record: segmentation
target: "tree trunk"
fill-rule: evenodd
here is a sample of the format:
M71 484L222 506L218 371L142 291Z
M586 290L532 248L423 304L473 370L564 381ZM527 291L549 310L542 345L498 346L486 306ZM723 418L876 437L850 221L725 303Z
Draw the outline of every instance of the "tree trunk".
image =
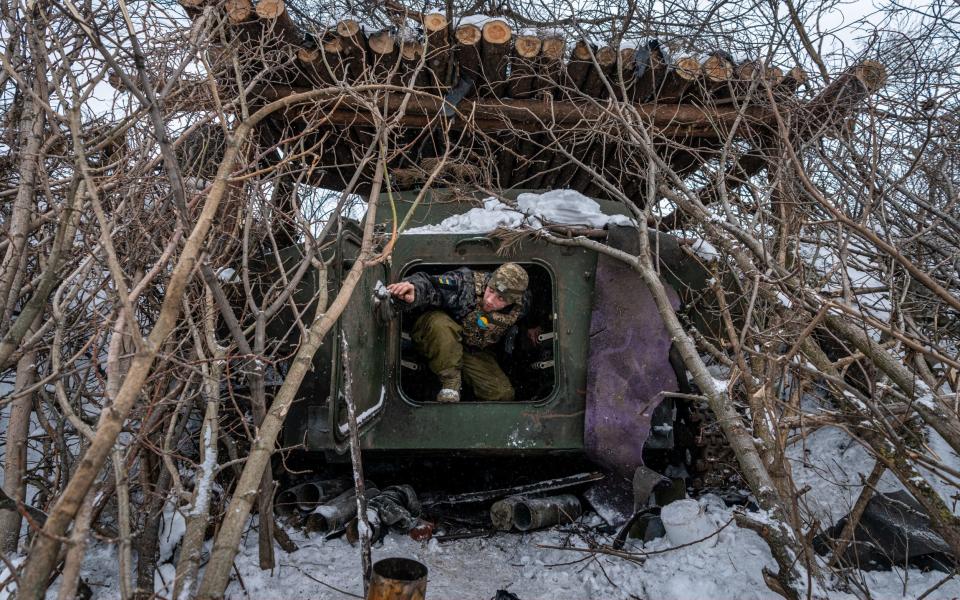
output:
M282 385L266 416L250 452L218 535L198 593L199 598L219 598L223 596L228 583L231 570L250 511L257 495L256 491L264 469L273 453L276 441L300 383L312 367L312 359L326 335L343 312L362 274L365 262L371 259L371 249L377 199L383 176L383 159L378 162L369 200L360 255L347 274L335 299L324 313L318 310L313 323L307 331Z
M23 394L22 390L32 385L35 379L37 354L34 349L23 355L17 363L13 395L15 399L11 404L6 430L6 438L3 488L8 497L18 502L25 502L25 488L24 479L26 460L26 442L33 402L32 394ZM9 555L17 552L22 520L20 513L13 510L0 510L0 552Z

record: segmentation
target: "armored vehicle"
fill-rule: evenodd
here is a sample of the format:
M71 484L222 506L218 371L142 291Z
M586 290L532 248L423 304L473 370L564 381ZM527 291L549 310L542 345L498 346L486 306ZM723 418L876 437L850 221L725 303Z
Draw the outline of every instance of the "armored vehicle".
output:
M331 461L347 452L348 428L343 386L345 370L350 369L362 448L368 451L507 454L586 453L590 458L628 476L643 462L644 449L669 450L676 445L674 426L678 413L670 393L686 386L686 375L677 360L671 361L671 343L651 296L637 274L621 262L580 247L560 246L531 236L507 245L487 233L453 232L435 227L428 233L416 233L456 215L461 215L477 205L457 200L456 193L438 191L411 209L414 194L393 195L399 220L409 211L412 233L400 235L389 262L366 270L345 313L315 358L313 374L303 384L285 425L284 446L324 452ZM511 355L502 351L498 360L516 388L515 402L474 402L466 389L462 402L447 405L433 401L440 384L413 348L408 334L417 315L406 311L384 324L373 317L377 282L392 283L416 272L440 273L464 266L488 271L507 261L520 263L530 275L531 313L519 323L521 331ZM703 287L707 274L673 236L648 232L658 251L664 280L672 291ZM359 252L360 228L353 222L337 238L328 284L333 292ZM605 244L635 252L639 230L633 225L594 230L594 235L606 237ZM311 298L316 281L306 281L297 295L298 302ZM603 202L599 207L609 215L618 211L616 204ZM349 365L344 365L339 340L346 340ZM379 210L386 224L393 211Z

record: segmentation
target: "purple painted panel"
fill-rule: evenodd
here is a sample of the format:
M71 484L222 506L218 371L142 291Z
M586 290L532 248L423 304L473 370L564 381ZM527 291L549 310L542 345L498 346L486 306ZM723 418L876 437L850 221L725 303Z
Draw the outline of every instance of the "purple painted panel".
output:
M659 315L652 295L638 274L620 261L601 255L598 260L590 333L585 424L585 445L588 456L600 464L627 478L632 478L635 469L643 464L641 451L649 435L652 413L661 401L663 391L677 391L677 380L668 358L671 340ZM666 286L675 309L679 306L679 299L674 291Z

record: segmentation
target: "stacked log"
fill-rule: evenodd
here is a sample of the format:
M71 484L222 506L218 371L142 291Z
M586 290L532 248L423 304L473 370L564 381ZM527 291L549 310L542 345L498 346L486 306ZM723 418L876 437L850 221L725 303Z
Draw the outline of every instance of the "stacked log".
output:
M653 39L636 51L634 62L634 80L631 93L632 100L637 103L645 103L650 101L655 97L658 90L663 84L665 77L669 60L666 52L657 39Z
M553 97L556 89L556 82L560 81L563 70L563 59L566 48L565 38L556 33L544 36L541 48L540 59L537 64L538 81L533 83L533 95L544 99Z
M516 37L511 62L511 72L507 84L507 93L510 98L530 98L535 92L535 87L538 77L536 64L544 41L534 32L524 32Z
M591 56L594 51L589 42L581 39L574 46L571 51L569 62L567 63L566 74L564 85L569 93L580 89L586 81L590 70L594 67Z
M617 68L615 73L614 90L617 101L630 101L635 80L636 71L637 47L631 44L621 44L617 59Z
M481 53L483 76L483 85L478 90L481 96L500 97L506 88L507 71L509 62L510 44L512 37L512 30L505 20L494 19L485 23L482 28L481 43Z
M452 73L451 50L448 33L448 25L446 16L442 13L433 11L424 14L422 22L425 34L426 43L425 48L427 65L432 75L430 88L440 93L447 89L452 83Z
M598 48L595 53L586 77L580 89L584 95L601 99L608 97L608 91L612 85L611 77L616 69L619 53L610 46L606 45Z
M728 53L720 50L710 53L701 64L701 70L704 82L703 91L705 96L716 95L720 97L728 97L730 89L729 83L733 77L735 69L734 58Z
M397 84L396 69L399 58L399 47L394 36L389 29L384 29L371 34L368 39L369 59L373 77L375 81L382 81L392 84Z
M237 25L251 21L255 14L251 0L226 0L225 9L228 19L233 24Z
M459 73L461 78L468 77L476 87L483 81L483 69L481 61L480 46L482 31L477 25L468 22L460 24L457 28L454 36L457 43L456 48L456 55L459 66Z
M797 106L796 92L808 79L802 68L780 69L751 60L740 64L720 49L705 55L671 57L664 46L654 39L617 46L584 39L569 39L556 32L513 29L505 19L478 16L456 18L432 9L418 15L410 27L366 31L357 17L343 17L318 31L303 31L291 17L283 0L225 0L220 6L230 24L231 38L296 56L293 69L257 63L256 52L244 61L243 76L266 68L265 86L256 90L258 102L313 88L366 82L414 86L419 92L409 100L396 143L410 149L403 160L419 161L448 148L421 129L435 124L437 113L451 108L440 100L464 79L472 83L451 126L464 161L482 146L489 151L503 187L571 186L582 191L601 192L591 171L604 171L635 194L643 194L643 178L625 175L620 158L609 153L618 134L603 112L609 101L629 102L644 125L657 133L658 152L683 175L711 158L738 113L730 97L742 98L754 90L737 135L754 145L773 118L765 106L770 98ZM367 142L376 123L363 107L344 95L326 108L297 107L275 117L280 143L300 127L313 127L314 160L337 178L347 178L357 162L349 147ZM812 122L833 124L882 82L881 70L866 63L833 82L808 108ZM193 16L214 0L179 0ZM403 94L390 93L382 105L389 112L399 110ZM568 152L592 168L571 168ZM685 151L671 152L671 140L686 147ZM558 142L566 152L556 152Z
M676 59L667 69L663 82L656 95L655 100L660 103L680 103L700 74L700 62L696 57L687 55Z
M367 41L360 22L356 17L349 16L340 19L336 26L336 34L340 40L340 52L341 60L345 62L348 76L354 81L360 80L364 75L367 64Z

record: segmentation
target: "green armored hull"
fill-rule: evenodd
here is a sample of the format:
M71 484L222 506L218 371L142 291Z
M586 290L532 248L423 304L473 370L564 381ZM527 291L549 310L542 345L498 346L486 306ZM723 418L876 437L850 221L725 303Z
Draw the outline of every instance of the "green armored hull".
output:
M437 232L401 234L389 262L366 270L346 312L314 361L314 373L302 387L288 418L283 443L338 455L346 450L348 431L343 391L344 367L336 339L346 338L362 447L369 450L510 453L582 452L585 447L585 420L587 416L591 321L595 303L598 254L585 248L561 246L530 237L505 245L488 234ZM490 271L508 260L522 265L528 270L534 310L526 327L535 330L539 343L520 346L500 361L518 392L514 403L466 401L445 405L433 401L437 386L436 379L413 349L408 336L415 316L405 313L383 325L374 318L374 291L378 281L390 283L418 271L438 273L465 266ZM702 285L706 274L680 250L674 237L659 236L661 261L671 263L664 271L666 281L677 288L687 284ZM435 223L470 210L475 205L455 201L450 193L433 193L412 213L409 228ZM338 239L328 281L332 294L358 250L359 230L351 226ZM669 425L674 415L671 401L651 404L656 414L636 415L654 421L647 446L670 447L673 441ZM415 194L393 196L402 221ZM308 302L317 283L315 276L297 293L298 302ZM667 352L658 350L652 361L669 366ZM660 322L656 311L641 318ZM617 285L638 286L639 278ZM380 214L393 217L391 210L381 209Z

